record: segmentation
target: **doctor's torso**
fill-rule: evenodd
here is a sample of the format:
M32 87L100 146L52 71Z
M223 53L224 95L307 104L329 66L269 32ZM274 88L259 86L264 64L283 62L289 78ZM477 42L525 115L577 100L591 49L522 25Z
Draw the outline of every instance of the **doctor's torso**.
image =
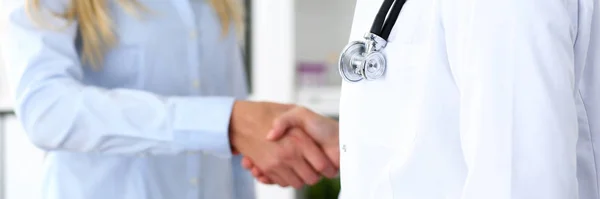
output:
M487 136L486 132L475 135L468 134L474 129L486 129L487 119L499 121L526 117L530 114L519 114L519 110L504 114L501 109L512 110L520 106L521 98L515 94L509 97L520 99L509 105L498 105L498 111L487 111L480 115L483 127L473 125L467 118L476 117L481 106L485 109L503 99L479 102L466 100L479 87L472 83L481 70L464 66L480 61L462 49L471 39L460 31L477 25L468 15L487 1L477 1L481 5L473 6L475 1L408 0L404 6L384 51L388 61L386 74L380 79L353 83L343 82L342 89L340 119L342 199L456 199L494 198L503 199L520 198L517 187L518 177L513 176L519 169L508 169L511 173L472 174L474 169L504 168L523 158L518 156L521 138L506 136ZM600 133L599 129L589 128L589 123L595 119L600 119L600 107L592 105L584 106L586 101L600 100L600 95L592 92L600 86L596 77L600 76L593 67L600 56L598 37L591 40L594 31L598 34L600 17L596 14L596 21L592 23L592 6L599 7L586 0L565 2L567 11L573 18L564 21L575 24L574 35L579 31L580 41L573 47L575 66L568 69L572 75L572 85L578 93L573 97L573 122L563 125L573 130L569 147L578 151L563 162L568 165L577 158L577 179L564 178L566 196L574 191L579 183L579 199L599 199L595 169L593 136ZM370 28L383 0L358 0L350 41L359 40ZM498 128L508 127L527 130L528 126L517 122L505 125L499 122ZM503 145L483 147L471 144L473 140L484 140L478 143L508 143ZM500 154L488 161L479 154ZM486 182L473 186L467 182L471 177L476 182ZM499 190L485 190L486 185L497 186ZM475 99L485 98L485 93L478 92ZM484 187L477 191L470 190L478 186ZM518 88L509 91L516 93L521 92ZM504 92L504 87L498 87L498 92ZM542 99L555 96L538 96ZM511 74L506 77L521 78ZM496 54L500 58L508 55ZM487 45L494 45L493 40Z

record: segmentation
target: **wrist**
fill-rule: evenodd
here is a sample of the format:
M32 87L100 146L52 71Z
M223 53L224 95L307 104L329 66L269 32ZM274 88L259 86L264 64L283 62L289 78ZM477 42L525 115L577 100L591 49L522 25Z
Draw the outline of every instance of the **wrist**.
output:
M231 150L233 154L239 154L239 152L236 146L236 140L238 136L236 135L240 132L239 131L240 115L243 111L244 107L247 102L245 101L240 101L236 100L233 105L232 110L232 112L230 118L229 131L228 133Z
M229 137L231 149L235 153L240 153L241 151L240 145L246 143L250 139L257 139L266 137L266 133L272 128L273 120L279 115L293 108L294 105L264 102L240 101L242 100L234 102L230 118L229 129Z
M251 130L252 132L251 126L254 121L251 121L253 117L257 117L260 114L258 106L260 106L261 102L254 102L239 100L234 102L231 115L229 127L229 138L231 149L233 154L239 154L240 150L239 143L243 142L244 139Z

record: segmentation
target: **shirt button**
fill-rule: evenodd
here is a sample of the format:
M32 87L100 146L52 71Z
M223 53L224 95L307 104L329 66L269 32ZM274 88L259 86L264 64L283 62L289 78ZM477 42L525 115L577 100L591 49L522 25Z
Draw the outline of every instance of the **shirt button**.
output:
M193 185L197 185L198 183L198 182L197 178L191 178L190 180L190 184Z
M189 35L190 39L196 39L197 37L197 32L195 31L190 31Z
M195 88L199 88L200 87L200 83L199 80L195 80L193 83L193 87Z

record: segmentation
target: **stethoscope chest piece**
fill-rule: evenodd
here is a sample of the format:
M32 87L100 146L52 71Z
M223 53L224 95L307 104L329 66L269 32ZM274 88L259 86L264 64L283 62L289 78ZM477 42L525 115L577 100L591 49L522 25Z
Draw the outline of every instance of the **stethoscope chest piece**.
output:
M345 47L340 57L339 62L339 70L340 74L344 80L351 82L356 82L360 81L364 78L363 74L364 64L364 59L362 55L366 52L366 44L362 41L354 41Z
M375 80L384 76L386 71L387 65L386 58L382 51L383 51L387 44L388 40L387 40L404 4L407 0L385 0L377 15L369 33L365 34L363 40L352 42L345 47L340 56L338 69L340 74L343 79L349 82L358 82L363 80Z
M368 54L364 62L364 72L363 72L365 79L369 80L373 80L381 78L385 74L386 68L387 65L385 56L380 52L374 52Z
M380 50L385 46L386 42L380 38L373 38L375 35L368 33L365 36L365 41L356 41L352 42L347 46L345 47L340 56L339 63L339 72L343 79L350 82L358 82L364 79L367 80L374 80L380 78L385 74L386 68L386 58Z

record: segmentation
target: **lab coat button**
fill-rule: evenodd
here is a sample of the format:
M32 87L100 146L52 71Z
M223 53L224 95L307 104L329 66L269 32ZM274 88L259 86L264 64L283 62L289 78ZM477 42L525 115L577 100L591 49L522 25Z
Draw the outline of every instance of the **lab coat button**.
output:
M346 145L342 145L342 151L345 152L346 152Z

